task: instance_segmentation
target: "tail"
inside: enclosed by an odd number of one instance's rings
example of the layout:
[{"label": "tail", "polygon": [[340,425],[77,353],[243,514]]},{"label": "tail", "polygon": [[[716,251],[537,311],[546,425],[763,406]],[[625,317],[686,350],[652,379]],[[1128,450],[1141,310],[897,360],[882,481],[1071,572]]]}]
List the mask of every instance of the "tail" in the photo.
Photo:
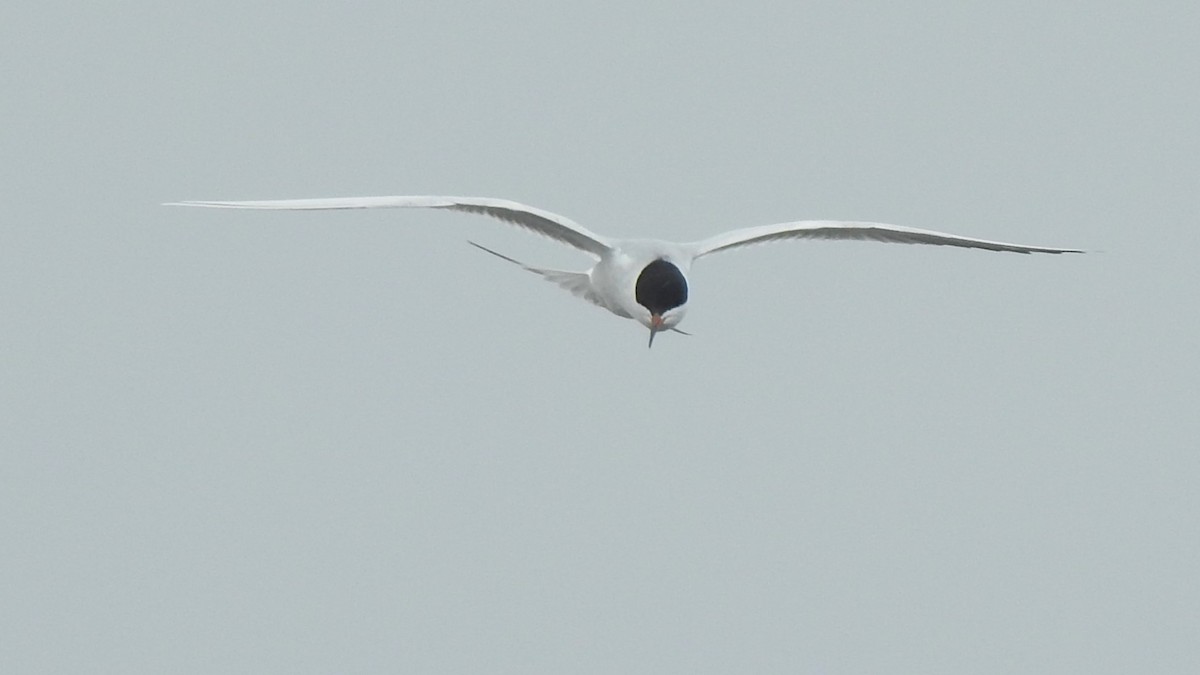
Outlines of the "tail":
[{"label": "tail", "polygon": [[[589,272],[576,272],[532,267],[474,242],[468,241],[470,245],[540,276],[579,297],[599,307],[607,310],[623,318],[633,318],[616,303],[608,304],[603,297],[593,289]],[[677,328],[670,328],[671,331],[685,335],[692,335]],[[654,334],[653,331],[649,340],[652,346]]]},{"label": "tail", "polygon": [[591,284],[590,277],[587,272],[575,272],[532,267],[474,242],[468,241],[470,245],[520,267],[525,270],[536,274],[561,287],[575,295],[603,308],[611,310],[593,290]]},{"label": "tail", "polygon": [[472,241],[468,241],[469,244],[477,248],[509,262],[529,271],[536,273],[541,274],[542,270],[530,267],[521,262],[490,249],[476,243]]}]

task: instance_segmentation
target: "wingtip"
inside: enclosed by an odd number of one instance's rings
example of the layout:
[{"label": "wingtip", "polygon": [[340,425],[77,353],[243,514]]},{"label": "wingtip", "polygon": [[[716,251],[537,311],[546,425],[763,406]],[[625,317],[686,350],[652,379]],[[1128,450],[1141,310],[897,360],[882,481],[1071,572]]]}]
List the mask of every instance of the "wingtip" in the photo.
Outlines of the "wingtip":
[{"label": "wingtip", "polygon": [[160,205],[165,206],[200,207],[217,207],[228,206],[217,202],[195,201],[185,200],[184,201],[166,202]]}]

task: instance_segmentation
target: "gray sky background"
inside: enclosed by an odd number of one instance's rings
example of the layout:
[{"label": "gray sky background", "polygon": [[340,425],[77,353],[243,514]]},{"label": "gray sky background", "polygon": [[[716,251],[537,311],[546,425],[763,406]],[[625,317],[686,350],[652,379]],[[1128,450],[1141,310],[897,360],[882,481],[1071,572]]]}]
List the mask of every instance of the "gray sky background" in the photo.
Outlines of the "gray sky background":
[{"label": "gray sky background", "polygon": [[[22,3],[0,8],[0,336],[0,671],[11,673],[423,672],[1184,673],[1200,666],[1200,320],[1196,253],[1200,246],[1200,17],[1194,3],[846,3],[384,2],[299,8],[293,3]],[[853,242],[777,244],[706,258],[693,269],[689,337],[664,334],[648,352],[645,332],[466,245],[469,238],[536,265],[584,267],[586,257],[490,220],[441,212],[255,213],[160,208],[160,201],[437,193],[508,197],[563,214],[605,234],[691,240],[736,227],[807,218],[868,219],[1022,243],[1091,248],[1087,257],[1026,256]]]}]

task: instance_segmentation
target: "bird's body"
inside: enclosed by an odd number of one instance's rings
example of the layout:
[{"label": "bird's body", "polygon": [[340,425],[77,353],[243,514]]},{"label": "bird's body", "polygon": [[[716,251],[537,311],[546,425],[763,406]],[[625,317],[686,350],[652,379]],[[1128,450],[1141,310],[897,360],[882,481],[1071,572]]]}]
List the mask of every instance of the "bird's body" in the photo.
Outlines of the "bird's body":
[{"label": "bird's body", "polygon": [[[676,307],[679,320],[686,309],[686,275],[690,271],[692,259],[681,246],[663,241],[638,239],[617,241],[607,254],[603,254],[589,273],[593,284],[603,297],[614,298],[623,312],[613,312],[636,319],[647,310],[647,303],[664,311]],[[678,288],[672,285],[671,267],[679,271],[684,284],[682,298],[678,298]],[[642,280],[643,303],[638,302],[638,281]],[[657,293],[663,297],[656,300],[646,299]],[[648,269],[652,263],[656,267]]]},{"label": "bird's body", "polygon": [[594,233],[564,217],[508,200],[474,197],[393,196],[259,201],[200,201],[172,203],[176,205],[222,208],[281,210],[318,210],[380,208],[431,208],[464,211],[492,216],[577,248],[597,259],[588,271],[568,271],[532,267],[472,242],[479,248],[541,276],[576,295],[623,318],[635,320],[650,329],[650,345],[658,332],[669,330],[680,332],[677,326],[687,311],[689,296],[687,276],[694,261],[715,252],[746,245],[786,239],[870,240],[897,243],[915,243],[1023,253],[1080,253],[1080,250],[1018,245],[879,223],[832,221],[799,221],[734,230],[692,243],[678,243],[647,239],[614,240]]}]

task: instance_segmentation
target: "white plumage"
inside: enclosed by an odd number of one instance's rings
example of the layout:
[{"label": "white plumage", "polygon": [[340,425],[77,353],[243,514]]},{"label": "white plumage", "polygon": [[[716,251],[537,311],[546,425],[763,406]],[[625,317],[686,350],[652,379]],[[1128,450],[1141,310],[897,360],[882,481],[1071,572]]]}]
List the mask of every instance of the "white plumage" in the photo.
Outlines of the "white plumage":
[{"label": "white plumage", "polygon": [[509,200],[479,197],[389,196],[256,201],[184,201],[168,205],[265,210],[322,210],[388,208],[434,208],[485,214],[575,247],[598,260],[588,271],[578,272],[532,267],[473,243],[477,247],[548,279],[574,294],[625,318],[634,319],[650,329],[650,345],[659,331],[677,330],[688,306],[687,274],[693,261],[707,255],[740,246],[790,239],[863,240],[897,243],[939,245],[1021,253],[1083,253],[1079,250],[1013,244],[880,223],[831,221],[799,221],[734,230],[691,243],[682,244],[657,240],[617,240],[599,235],[562,216]]}]

